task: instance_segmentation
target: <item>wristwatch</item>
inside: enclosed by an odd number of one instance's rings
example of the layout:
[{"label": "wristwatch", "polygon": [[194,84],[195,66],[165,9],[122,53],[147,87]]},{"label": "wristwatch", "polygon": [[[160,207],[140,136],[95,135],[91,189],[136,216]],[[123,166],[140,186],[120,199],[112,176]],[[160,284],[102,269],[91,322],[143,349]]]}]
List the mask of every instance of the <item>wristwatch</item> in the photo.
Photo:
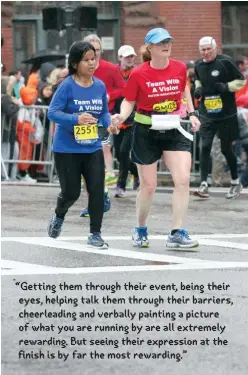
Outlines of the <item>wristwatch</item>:
[{"label": "wristwatch", "polygon": [[188,113],[189,118],[190,116],[194,116],[199,117],[199,113],[198,110],[195,110],[195,111]]}]

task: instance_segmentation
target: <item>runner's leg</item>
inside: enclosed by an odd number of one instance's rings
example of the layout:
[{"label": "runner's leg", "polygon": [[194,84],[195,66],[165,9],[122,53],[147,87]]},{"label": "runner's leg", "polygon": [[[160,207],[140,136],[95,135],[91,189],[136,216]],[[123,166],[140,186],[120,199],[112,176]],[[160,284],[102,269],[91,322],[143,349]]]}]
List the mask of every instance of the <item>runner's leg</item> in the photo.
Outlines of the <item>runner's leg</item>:
[{"label": "runner's leg", "polygon": [[88,193],[89,197],[89,201],[88,206],[90,218],[90,233],[101,232],[101,228],[104,209],[104,159],[102,149],[87,155],[87,161],[84,163],[82,173],[85,179]]},{"label": "runner's leg", "polygon": [[172,176],[173,182],[175,187],[174,189],[172,201],[172,229],[179,229],[182,227],[183,221],[187,212],[189,200],[190,171],[191,167],[191,156],[190,152],[182,151],[163,151],[163,157],[164,161],[169,169]]},{"label": "runner's leg", "polygon": [[140,190],[137,196],[136,203],[136,210],[138,226],[142,227],[146,226],[146,222],[151,205],[153,196],[157,186],[157,162],[149,165],[137,165],[139,175],[140,183]]},{"label": "runner's leg", "polygon": [[55,164],[57,172],[59,179],[61,190],[57,199],[57,205],[55,211],[56,215],[61,218],[64,218],[68,210],[75,202],[79,198],[81,191],[81,168],[82,158],[84,155],[77,154],[63,153],[54,153]]}]

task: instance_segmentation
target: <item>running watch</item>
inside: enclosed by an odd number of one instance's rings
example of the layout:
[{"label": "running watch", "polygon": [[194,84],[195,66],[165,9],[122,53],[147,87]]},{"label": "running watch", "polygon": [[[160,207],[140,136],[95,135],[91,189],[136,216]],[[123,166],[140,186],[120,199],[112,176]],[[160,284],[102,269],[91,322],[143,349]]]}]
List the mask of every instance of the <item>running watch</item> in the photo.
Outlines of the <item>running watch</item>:
[{"label": "running watch", "polygon": [[191,116],[195,116],[199,118],[199,114],[198,110],[195,110],[195,111],[188,113],[189,118]]}]

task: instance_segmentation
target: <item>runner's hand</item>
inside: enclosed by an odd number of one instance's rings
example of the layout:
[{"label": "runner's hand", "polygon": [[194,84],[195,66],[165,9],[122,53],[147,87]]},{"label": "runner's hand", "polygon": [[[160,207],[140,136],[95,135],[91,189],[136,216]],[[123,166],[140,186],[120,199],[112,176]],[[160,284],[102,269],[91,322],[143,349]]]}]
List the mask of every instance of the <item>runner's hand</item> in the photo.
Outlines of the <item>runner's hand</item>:
[{"label": "runner's hand", "polygon": [[117,126],[116,127],[124,122],[124,121],[120,114],[116,114],[112,116],[111,117],[111,121],[113,126]]},{"label": "runner's hand", "polygon": [[83,113],[78,116],[78,124],[81,125],[88,124],[86,125],[96,124],[98,120],[95,118],[90,114],[86,113]]},{"label": "runner's hand", "polygon": [[203,88],[201,87],[200,87],[196,89],[194,93],[195,98],[198,100],[203,96],[204,96]]},{"label": "runner's hand", "polygon": [[117,125],[117,127],[113,125],[110,125],[107,129],[109,133],[114,134],[119,134],[120,130],[119,129]]},{"label": "runner's hand", "polygon": [[196,116],[192,115],[193,116],[189,116],[191,117],[189,118],[192,124],[192,126],[191,131],[193,132],[197,132],[199,129],[201,124],[199,120]]}]

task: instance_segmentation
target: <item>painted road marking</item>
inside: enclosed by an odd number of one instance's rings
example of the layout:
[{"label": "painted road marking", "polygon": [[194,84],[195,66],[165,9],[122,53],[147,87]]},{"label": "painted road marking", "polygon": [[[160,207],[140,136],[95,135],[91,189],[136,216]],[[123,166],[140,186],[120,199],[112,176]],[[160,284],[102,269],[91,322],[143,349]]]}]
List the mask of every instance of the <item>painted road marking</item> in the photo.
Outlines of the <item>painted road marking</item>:
[{"label": "painted road marking", "polygon": [[137,259],[149,261],[153,261],[175,263],[180,263],[185,262],[186,258],[188,263],[205,262],[209,261],[200,260],[192,258],[188,258],[167,255],[145,252],[120,249],[115,248],[111,248],[104,250],[99,249],[95,249],[87,245],[80,244],[74,243],[69,243],[65,241],[55,240],[48,238],[43,238],[43,242],[37,241],[35,237],[22,239],[24,238],[19,237],[18,240],[12,241],[15,242],[36,245],[46,248],[48,247],[81,252],[96,254],[101,255],[116,256],[126,258]]},{"label": "painted road marking", "polygon": [[24,271],[26,271],[28,266],[28,268],[31,272],[34,271],[48,269],[50,269],[50,272],[55,268],[50,266],[46,266],[30,263],[28,263],[10,260],[1,259],[1,269],[3,270],[2,274],[7,271],[14,270],[19,272],[23,270]]},{"label": "painted road marking", "polygon": [[[166,270],[201,269],[244,268],[248,268],[248,262],[225,262],[206,260],[184,257],[166,255],[139,251],[139,248],[135,251],[122,249],[112,248],[103,250],[91,248],[90,246],[67,241],[85,241],[87,236],[74,236],[67,237],[66,236],[55,240],[50,238],[42,237],[2,237],[1,242],[13,242],[37,245],[47,249],[47,247],[96,254],[143,260],[154,262],[178,263],[177,264],[159,265],[131,266],[85,267],[81,268],[65,268],[44,266],[22,262],[18,262],[6,260],[2,260],[2,275],[8,275],[49,274],[59,274],[63,273],[67,274],[80,273],[78,274],[88,273],[111,272],[143,271]],[[248,250],[248,245],[241,243],[235,243],[226,241],[227,238],[248,238],[248,234],[214,234],[212,235],[201,235],[193,236],[201,241],[201,245],[216,246],[218,247],[233,248],[241,250]],[[130,236],[107,236],[105,240],[130,240]],[[150,236],[151,239],[158,240],[165,240],[167,236],[159,236]],[[224,238],[224,241],[216,240],[214,238]]]},{"label": "painted road marking", "polygon": [[[246,233],[244,234],[225,234],[203,235],[194,235],[194,238],[200,240],[200,245],[222,247],[236,249],[244,250],[248,250],[248,239],[247,244],[236,242],[226,241],[227,238],[248,238],[248,234]],[[58,240],[51,239],[46,237],[4,237],[0,240],[3,242],[10,242],[12,241],[43,246],[47,246],[54,247],[53,245],[57,242],[59,249],[61,244],[65,247],[64,241],[86,241],[88,236],[64,236],[66,237],[61,236]],[[104,240],[121,240],[130,241],[130,236],[104,236]],[[158,235],[154,236],[150,235],[149,238],[151,240],[166,240],[167,236]],[[217,239],[223,238],[226,240],[214,240]],[[76,247],[77,243],[71,243]],[[127,255],[128,250],[125,250],[125,254]],[[114,250],[115,249],[110,249],[106,251]],[[110,255],[117,255],[115,254],[107,254]],[[74,250],[72,247],[70,250]],[[123,256],[122,254],[118,256]],[[120,251],[123,253],[123,250]],[[65,245],[67,246],[70,244]]]},{"label": "painted road marking", "polygon": [[[152,265],[130,266],[119,266],[97,267],[69,268],[47,267],[33,267],[34,264],[24,263],[18,268],[17,264],[16,264],[14,269],[5,269],[9,261],[3,260],[2,261],[3,268],[2,272],[2,276],[25,275],[40,275],[63,274],[88,274],[105,273],[134,272],[161,271],[176,270],[181,271],[179,270],[222,269],[248,269],[248,262],[209,262],[189,263],[169,265]],[[21,263],[23,262],[14,262],[17,263]]]}]

